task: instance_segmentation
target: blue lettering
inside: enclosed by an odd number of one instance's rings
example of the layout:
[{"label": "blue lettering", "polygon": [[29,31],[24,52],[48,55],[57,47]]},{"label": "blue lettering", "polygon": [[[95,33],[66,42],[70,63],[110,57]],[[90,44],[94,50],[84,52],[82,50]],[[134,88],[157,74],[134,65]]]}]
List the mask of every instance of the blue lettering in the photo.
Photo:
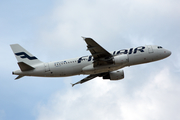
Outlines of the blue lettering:
[{"label": "blue lettering", "polygon": [[[114,51],[113,54],[113,55],[124,54],[133,54],[131,53],[135,54],[138,52],[136,51],[144,52],[143,48],[144,49],[146,48],[143,46],[139,46],[141,47],[138,47],[134,49],[135,48],[130,48],[129,51],[127,49],[123,49],[118,51]],[[88,56],[85,56],[81,57],[78,59],[78,63],[81,63],[81,61],[85,60],[89,61],[93,60],[94,62],[94,57],[93,59],[92,55]]]},{"label": "blue lettering", "polygon": [[89,56],[88,61],[91,61],[92,57],[93,56]]},{"label": "blue lettering", "polygon": [[129,54],[132,54],[133,49],[132,47],[129,51]]},{"label": "blue lettering", "polygon": [[137,50],[137,48],[134,49],[134,54],[136,54]]},{"label": "blue lettering", "polygon": [[119,51],[116,53],[116,55],[121,54],[127,54],[128,52],[128,50],[124,49]]},{"label": "blue lettering", "polygon": [[141,46],[141,50],[138,46],[138,50],[141,52],[144,52],[143,48],[144,49],[146,48],[143,46]]},{"label": "blue lettering", "polygon": [[82,57],[78,59],[78,63],[81,63]]},{"label": "blue lettering", "polygon": [[113,55],[115,55],[116,51],[115,52],[114,50]]},{"label": "blue lettering", "polygon": [[144,49],[146,48],[143,46],[141,46],[136,48],[135,47],[134,54],[137,53],[137,50],[141,52],[144,52],[143,48]]},{"label": "blue lettering", "polygon": [[115,54],[117,55],[121,52],[119,51]]},{"label": "blue lettering", "polygon": [[82,58],[81,56],[78,60],[78,63],[82,63],[80,62],[86,59],[84,57],[89,57],[87,56],[83,56]]}]

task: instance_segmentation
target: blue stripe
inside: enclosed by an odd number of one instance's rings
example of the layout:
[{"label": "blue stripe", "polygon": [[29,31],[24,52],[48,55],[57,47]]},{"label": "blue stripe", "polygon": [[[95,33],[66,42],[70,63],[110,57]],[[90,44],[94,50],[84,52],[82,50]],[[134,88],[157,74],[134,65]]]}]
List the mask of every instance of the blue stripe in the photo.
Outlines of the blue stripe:
[{"label": "blue stripe", "polygon": [[19,56],[24,59],[25,58],[30,59],[28,60],[33,60],[38,59],[34,56],[31,57],[24,52],[18,52],[20,53],[15,53],[15,55]]}]

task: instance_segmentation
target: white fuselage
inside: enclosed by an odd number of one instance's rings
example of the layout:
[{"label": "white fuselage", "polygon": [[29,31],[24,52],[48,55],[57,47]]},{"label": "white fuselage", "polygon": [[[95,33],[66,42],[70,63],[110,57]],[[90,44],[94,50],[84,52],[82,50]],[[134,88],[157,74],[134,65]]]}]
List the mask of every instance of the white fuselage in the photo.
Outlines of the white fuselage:
[{"label": "white fuselage", "polygon": [[171,52],[158,46],[154,45],[150,45],[146,46],[142,46],[135,48],[126,49],[110,52],[113,56],[114,57],[114,61],[112,64],[108,65],[103,65],[98,67],[94,67],[93,64],[94,61],[92,56],[85,56],[72,59],[58,61],[38,64],[33,66],[35,69],[28,71],[24,71],[18,70],[13,72],[13,74],[25,76],[30,76],[49,77],[61,77],[77,75],[84,74],[96,74],[100,73],[109,72],[120,69],[124,67],[129,66],[146,63],[159,60],[168,57],[171,53]]}]

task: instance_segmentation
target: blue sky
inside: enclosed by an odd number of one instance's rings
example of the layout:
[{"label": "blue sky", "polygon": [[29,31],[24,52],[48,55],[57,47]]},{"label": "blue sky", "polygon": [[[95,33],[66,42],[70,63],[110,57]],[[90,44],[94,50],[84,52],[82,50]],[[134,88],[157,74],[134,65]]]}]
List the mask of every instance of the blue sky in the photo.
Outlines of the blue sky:
[{"label": "blue sky", "polygon": [[[137,120],[152,120],[156,119],[161,120],[167,120],[172,119],[176,120],[180,119],[178,111],[180,111],[179,97],[180,89],[179,75],[180,69],[180,49],[179,44],[180,34],[180,10],[179,6],[180,2],[175,0],[128,0],[124,1],[118,0],[107,1],[97,0],[92,1],[86,0],[41,1],[24,1],[18,0],[16,1],[0,1],[0,52],[1,56],[0,102],[0,120],[53,120],[93,119],[97,120],[101,119],[106,120],[112,119],[117,120],[128,120],[132,119]],[[25,77],[16,81],[13,79],[17,76],[11,75],[12,71],[18,69],[17,62],[9,45],[16,43],[21,45],[34,55],[44,62],[76,57],[90,54],[86,49],[86,44],[80,36],[91,37],[106,49],[110,51],[150,44],[160,45],[172,51],[172,55],[166,59],[152,63],[124,68],[125,78],[120,81],[108,81],[97,78],[82,85],[78,85],[72,88],[70,84],[78,81],[85,77],[84,75],[62,78],[49,78]]]}]

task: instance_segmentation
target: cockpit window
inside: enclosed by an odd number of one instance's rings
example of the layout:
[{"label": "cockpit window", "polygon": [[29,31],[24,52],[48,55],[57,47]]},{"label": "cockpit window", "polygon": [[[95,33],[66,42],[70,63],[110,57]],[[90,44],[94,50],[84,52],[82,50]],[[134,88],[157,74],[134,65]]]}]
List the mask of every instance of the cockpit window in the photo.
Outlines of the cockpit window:
[{"label": "cockpit window", "polygon": [[163,48],[160,46],[158,46],[158,49]]}]

